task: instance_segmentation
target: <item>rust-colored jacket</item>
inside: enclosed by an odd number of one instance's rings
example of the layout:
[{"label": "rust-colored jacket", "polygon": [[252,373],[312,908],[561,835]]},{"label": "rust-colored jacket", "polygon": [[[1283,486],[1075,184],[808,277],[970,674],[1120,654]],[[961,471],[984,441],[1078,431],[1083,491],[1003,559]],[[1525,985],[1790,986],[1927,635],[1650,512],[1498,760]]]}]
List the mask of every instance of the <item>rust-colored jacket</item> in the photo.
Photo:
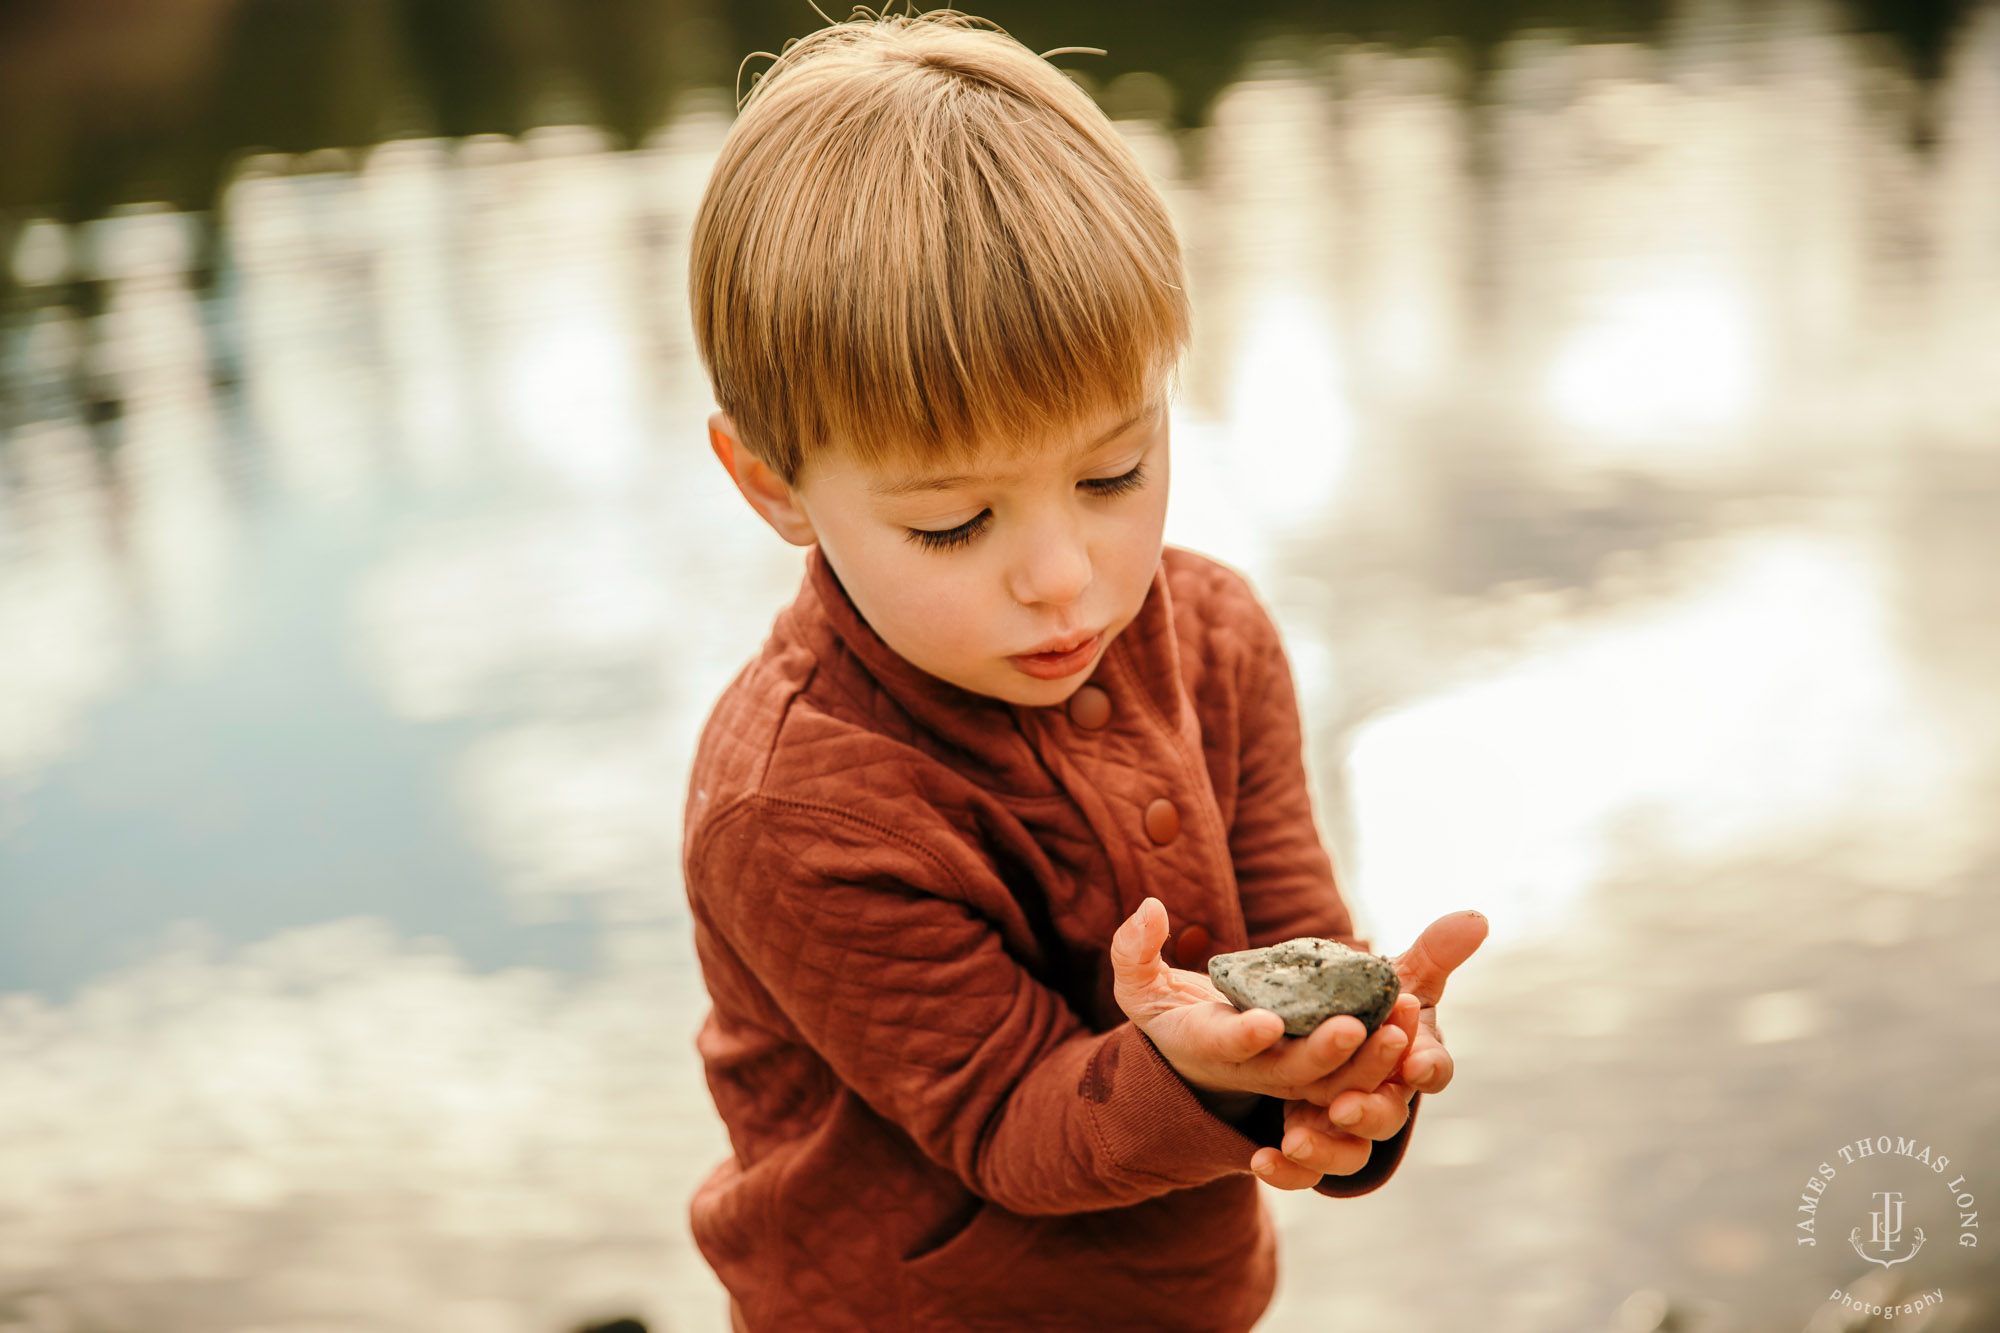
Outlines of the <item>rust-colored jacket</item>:
[{"label": "rust-colored jacket", "polygon": [[[1168,907],[1175,965],[1203,970],[1208,956],[1306,934],[1357,941],[1312,817],[1292,675],[1275,626],[1242,574],[1202,554],[1167,545],[1144,606],[1065,707],[1028,707],[963,690],[904,661],[862,619],[817,545],[808,550],[806,578],[760,652],[725,689],[700,735],[685,812],[684,867],[699,958],[713,1005],[697,1041],[733,1149],[692,1200],[692,1234],[753,1330],[1249,1330],[1275,1288],[1275,1236],[1248,1159],[1281,1136],[1280,1103],[1268,1098],[1241,1128],[1211,1114],[1112,1000],[1108,945],[1117,926],[1150,894]],[[1320,1193],[1345,1197],[1377,1189],[1401,1161],[1422,1095],[1406,1127],[1353,1176],[1323,1178]]]}]

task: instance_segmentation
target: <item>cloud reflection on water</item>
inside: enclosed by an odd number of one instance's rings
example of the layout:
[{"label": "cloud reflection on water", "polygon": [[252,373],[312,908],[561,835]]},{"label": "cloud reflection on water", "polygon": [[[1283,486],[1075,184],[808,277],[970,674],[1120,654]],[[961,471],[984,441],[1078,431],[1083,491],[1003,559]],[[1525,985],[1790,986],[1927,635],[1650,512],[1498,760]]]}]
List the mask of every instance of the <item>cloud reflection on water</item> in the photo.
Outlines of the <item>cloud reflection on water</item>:
[{"label": "cloud reflection on water", "polygon": [[1949,877],[1978,849],[1970,757],[1952,720],[1931,710],[1897,651],[1878,552],[1822,534],[1762,533],[1703,553],[1699,589],[1660,606],[1636,605],[1592,621],[1552,626],[1532,655],[1515,667],[1378,717],[1359,729],[1348,760],[1359,846],[1355,871],[1376,930],[1399,947],[1433,918],[1462,904],[1478,904],[1494,919],[1496,940],[1519,941],[1561,930],[1576,902],[1624,858],[1666,855],[1699,862],[1754,858],[1839,838],[1850,844],[1862,831],[1898,855],[1904,879]]}]

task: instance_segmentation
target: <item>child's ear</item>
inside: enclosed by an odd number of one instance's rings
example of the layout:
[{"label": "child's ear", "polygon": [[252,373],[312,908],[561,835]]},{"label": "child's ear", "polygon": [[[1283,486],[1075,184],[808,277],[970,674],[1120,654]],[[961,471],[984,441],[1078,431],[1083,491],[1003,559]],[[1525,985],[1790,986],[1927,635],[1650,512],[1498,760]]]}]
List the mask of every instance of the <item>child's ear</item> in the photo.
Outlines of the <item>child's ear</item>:
[{"label": "child's ear", "polygon": [[733,421],[726,412],[718,411],[709,416],[708,427],[711,447],[747,501],[785,541],[798,546],[812,545],[818,539],[792,488],[744,446]]}]

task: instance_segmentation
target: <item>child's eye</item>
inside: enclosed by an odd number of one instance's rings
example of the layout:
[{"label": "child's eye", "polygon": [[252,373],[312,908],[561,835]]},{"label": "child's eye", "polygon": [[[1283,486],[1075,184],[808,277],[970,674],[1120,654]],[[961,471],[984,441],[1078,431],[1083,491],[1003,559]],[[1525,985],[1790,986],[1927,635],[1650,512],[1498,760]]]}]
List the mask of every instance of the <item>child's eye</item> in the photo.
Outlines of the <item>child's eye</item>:
[{"label": "child's eye", "polygon": [[1079,483],[1100,495],[1116,495],[1135,489],[1144,484],[1146,477],[1144,465],[1140,464],[1127,473],[1116,477],[1091,479]]},{"label": "child's eye", "polygon": [[951,529],[937,531],[918,529],[906,529],[910,540],[928,549],[935,550],[947,550],[962,546],[971,541],[984,526],[991,513],[986,509],[967,522]]},{"label": "child's eye", "polygon": [[[976,537],[991,516],[991,510],[985,510],[963,525],[947,530],[906,529],[909,539],[929,550],[949,550],[964,546]],[[1147,475],[1143,464],[1117,477],[1088,479],[1078,484],[1101,496],[1118,495],[1137,488],[1145,483]]]}]

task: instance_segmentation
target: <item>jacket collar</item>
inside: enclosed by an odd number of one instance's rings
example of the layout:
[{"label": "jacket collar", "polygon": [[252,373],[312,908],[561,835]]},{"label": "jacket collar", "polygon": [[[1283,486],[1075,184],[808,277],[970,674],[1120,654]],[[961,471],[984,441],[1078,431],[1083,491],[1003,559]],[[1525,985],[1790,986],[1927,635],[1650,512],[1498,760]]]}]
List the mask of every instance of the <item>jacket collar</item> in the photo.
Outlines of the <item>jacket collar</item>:
[{"label": "jacket collar", "polygon": [[[915,728],[952,753],[952,762],[984,785],[997,785],[1025,794],[1053,794],[1055,789],[1029,738],[1073,735],[1064,706],[1027,706],[976,693],[923,671],[892,649],[862,617],[827,560],[819,543],[808,549],[805,581],[793,609],[830,630],[847,662],[885,695]],[[1118,698],[1141,690],[1171,731],[1184,726],[1184,701],[1172,602],[1163,558],[1155,567],[1151,586],[1138,614],[1113,641],[1089,678]],[[1112,730],[1158,725],[1130,707],[1114,707]]]}]

